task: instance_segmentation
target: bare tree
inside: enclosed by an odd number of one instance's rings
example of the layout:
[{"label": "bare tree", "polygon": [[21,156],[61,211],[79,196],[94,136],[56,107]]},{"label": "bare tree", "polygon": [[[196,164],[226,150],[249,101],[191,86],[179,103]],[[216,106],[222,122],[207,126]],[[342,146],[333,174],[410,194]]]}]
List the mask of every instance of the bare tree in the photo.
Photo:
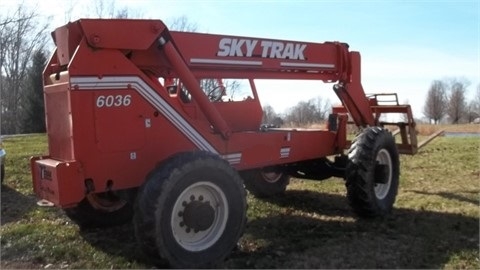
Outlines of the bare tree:
[{"label": "bare tree", "polygon": [[124,7],[118,10],[117,11],[115,15],[115,18],[123,19],[128,18],[130,17],[129,10],[127,7]]},{"label": "bare tree", "polygon": [[478,104],[475,103],[475,100],[471,100],[466,109],[466,119],[468,123],[471,123],[480,116],[480,114],[477,112],[479,111]]},{"label": "bare tree", "polygon": [[177,31],[192,32],[196,32],[198,29],[198,25],[195,23],[190,22],[186,16],[181,16],[179,17],[173,18],[169,24],[169,29],[172,30]]},{"label": "bare tree", "polygon": [[272,122],[277,115],[273,107],[269,105],[266,105],[262,107],[263,113],[262,123],[268,124]]},{"label": "bare tree", "polygon": [[1,119],[1,125],[3,129],[2,133],[19,133],[21,130],[21,121],[24,110],[22,106],[25,95],[27,71],[34,51],[42,49],[45,44],[47,35],[45,33],[48,23],[44,24],[40,23],[39,17],[35,10],[21,4],[11,16],[0,17],[0,25],[1,29],[0,38],[0,73]]},{"label": "bare tree", "polygon": [[262,121],[263,125],[261,126],[270,127],[280,127],[285,123],[280,115],[276,113],[273,107],[269,105],[265,105],[262,109],[263,110],[263,114]]},{"label": "bare tree", "polygon": [[[224,96],[228,94],[231,100],[235,100],[235,93],[239,90],[240,86],[239,82],[235,80],[222,80],[222,78],[203,78],[199,80],[200,82],[200,86],[205,93],[211,101],[221,101]],[[199,26],[195,23],[190,22],[186,16],[181,16],[171,19],[170,18],[169,28],[170,30],[188,32],[196,32]]]},{"label": "bare tree", "polygon": [[310,101],[314,103],[316,115],[316,121],[320,121],[325,120],[328,116],[328,115],[331,110],[331,102],[327,99],[322,98],[322,97],[319,96]]},{"label": "bare tree", "polygon": [[316,97],[306,102],[304,101],[299,102],[296,106],[292,107],[288,112],[285,118],[285,121],[294,125],[308,125],[313,123],[317,123],[321,122],[326,119],[329,112],[330,112],[331,104],[329,100],[326,100],[321,97]]},{"label": "bare tree", "polygon": [[[94,8],[96,17],[101,18],[116,18],[120,19],[124,18],[128,18],[132,17],[131,11],[128,7],[124,7],[118,8],[117,9],[116,0],[96,0]],[[133,14],[135,15],[133,16],[138,18],[143,16],[139,14],[138,14]]]},{"label": "bare tree", "polygon": [[423,110],[424,115],[431,121],[433,120],[434,124],[438,124],[439,121],[444,117],[446,113],[447,105],[446,101],[447,101],[446,91],[447,87],[445,83],[439,80],[432,81],[432,83],[428,92]]},{"label": "bare tree", "polygon": [[[475,102],[479,107],[480,110],[480,82],[477,86],[476,91],[474,96],[474,100]],[[479,112],[480,114],[480,111]]]},{"label": "bare tree", "polygon": [[465,96],[466,90],[469,84],[469,82],[465,79],[451,79],[450,84],[450,93],[448,98],[447,113],[452,124],[458,124],[465,116],[467,109],[467,104],[465,100]]},{"label": "bare tree", "polygon": [[71,21],[72,19],[72,15],[78,0],[76,0],[77,1],[73,2],[75,0],[70,0],[68,1],[63,2],[67,4],[64,5],[66,5],[64,11],[64,21],[65,23]]},{"label": "bare tree", "polygon": [[98,18],[111,18],[115,17],[115,0],[98,0],[93,2],[95,2],[94,8],[95,14]]},{"label": "bare tree", "polygon": [[476,117],[471,121],[475,120],[475,118],[479,118],[480,116],[480,83],[479,83],[476,88],[476,91],[474,95],[473,99],[470,103],[469,107],[472,114],[476,115]]},{"label": "bare tree", "polygon": [[290,109],[287,115],[286,120],[288,122],[295,125],[307,125],[312,123],[315,121],[316,109],[315,105],[313,104],[312,100],[311,100],[307,102],[305,101],[301,101],[295,106]]}]

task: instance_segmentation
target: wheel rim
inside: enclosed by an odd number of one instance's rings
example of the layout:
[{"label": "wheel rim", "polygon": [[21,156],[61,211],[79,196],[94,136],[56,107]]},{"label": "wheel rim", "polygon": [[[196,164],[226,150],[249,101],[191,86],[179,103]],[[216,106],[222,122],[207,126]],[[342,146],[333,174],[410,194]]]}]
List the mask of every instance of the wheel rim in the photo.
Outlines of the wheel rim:
[{"label": "wheel rim", "polygon": [[104,193],[96,194],[91,193],[86,196],[86,198],[90,205],[95,209],[107,212],[113,212],[118,210],[124,207],[127,203],[127,201],[118,197],[113,194]]},{"label": "wheel rim", "polygon": [[261,174],[264,180],[269,183],[274,183],[278,181],[282,176],[284,174],[272,171],[270,172],[261,172]]},{"label": "wheel rim", "polygon": [[387,169],[386,168],[386,172],[385,176],[387,177],[387,181],[384,183],[375,183],[374,191],[377,198],[378,199],[384,199],[388,194],[391,186],[392,180],[392,162],[391,157],[389,153],[386,149],[382,149],[377,153],[376,160],[378,164],[385,165]]},{"label": "wheel rim", "polygon": [[229,213],[227,199],[223,191],[215,184],[208,182],[198,182],[186,188],[177,199],[174,205],[171,217],[171,226],[174,238],[180,246],[189,251],[199,251],[207,249],[217,242],[225,229]]}]

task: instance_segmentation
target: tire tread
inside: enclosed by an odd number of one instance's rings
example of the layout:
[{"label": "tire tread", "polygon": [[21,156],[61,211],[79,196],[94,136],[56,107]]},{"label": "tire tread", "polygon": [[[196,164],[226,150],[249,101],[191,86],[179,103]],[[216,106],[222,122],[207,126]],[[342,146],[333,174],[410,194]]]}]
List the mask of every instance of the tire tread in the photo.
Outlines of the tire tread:
[{"label": "tire tread", "polygon": [[[349,154],[349,162],[346,169],[346,177],[347,197],[350,204],[354,211],[361,217],[369,217],[382,216],[390,212],[397,193],[398,185],[398,177],[399,171],[398,154],[393,136],[386,130],[379,127],[370,127],[361,132],[353,141],[351,147],[348,152]],[[392,166],[394,171],[392,177],[392,186],[393,190],[389,191],[388,200],[393,203],[386,202],[385,204],[377,200],[374,191],[373,173],[376,163],[376,154],[381,146],[388,149],[392,159]]]}]

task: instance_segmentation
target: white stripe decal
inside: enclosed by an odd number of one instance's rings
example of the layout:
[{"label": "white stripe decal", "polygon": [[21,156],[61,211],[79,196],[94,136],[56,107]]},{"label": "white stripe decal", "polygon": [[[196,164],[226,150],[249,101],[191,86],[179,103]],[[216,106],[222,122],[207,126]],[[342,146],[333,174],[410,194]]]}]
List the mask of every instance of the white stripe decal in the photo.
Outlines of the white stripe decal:
[{"label": "white stripe decal", "polygon": [[242,153],[234,153],[230,154],[222,155],[222,159],[223,158],[228,161],[231,165],[235,164],[239,164],[241,161]]},{"label": "white stripe decal", "polygon": [[140,78],[135,76],[125,76],[115,77],[104,77],[100,79],[97,77],[71,77],[72,88],[81,90],[84,89],[100,89],[104,90],[123,89],[134,89],[152,105],[159,111],[200,149],[203,150],[218,154],[215,148],[198,132],[171,106],[151,87]]},{"label": "white stripe decal", "polygon": [[281,66],[283,67],[287,67],[310,68],[335,68],[335,66],[334,64],[330,64],[312,63],[306,63],[288,62],[281,62]]},{"label": "white stripe decal", "polygon": [[290,153],[290,147],[283,147],[285,148],[281,148],[280,151],[280,158],[288,158]]},{"label": "white stripe decal", "polygon": [[259,66],[263,64],[263,62],[261,61],[257,61],[237,60],[223,60],[213,59],[195,58],[191,58],[189,63],[196,64],[215,64],[234,65],[250,65]]}]

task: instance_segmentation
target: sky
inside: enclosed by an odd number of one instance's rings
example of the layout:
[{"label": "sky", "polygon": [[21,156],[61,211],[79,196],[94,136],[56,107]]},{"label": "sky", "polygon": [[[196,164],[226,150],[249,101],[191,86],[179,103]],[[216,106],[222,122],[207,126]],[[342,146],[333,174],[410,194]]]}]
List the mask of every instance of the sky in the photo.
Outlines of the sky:
[{"label": "sky", "polygon": [[[480,82],[480,0],[418,1],[361,1],[293,0],[289,1],[247,0],[242,1],[214,0],[190,1],[154,0],[117,0],[113,3],[117,9],[128,8],[130,14],[150,19],[162,19],[167,25],[175,18],[186,16],[189,22],[197,24],[198,32],[312,42],[339,41],[348,43],[351,50],[360,51],[362,58],[362,84],[366,93],[397,93],[400,101],[411,103],[415,118],[421,118],[427,92],[433,80],[441,80],[449,78],[467,79],[470,83],[466,99],[471,100]],[[263,105],[271,105],[277,113],[282,113],[299,102],[318,97],[329,100],[334,104],[339,102],[330,85],[314,82],[302,84],[295,82],[269,82],[259,85],[259,96]],[[82,17],[94,17],[93,0],[0,0],[0,16],[10,12],[21,2],[37,10],[46,19],[50,19],[51,30],[70,20],[75,20]],[[103,0],[107,4],[114,0]]]}]

